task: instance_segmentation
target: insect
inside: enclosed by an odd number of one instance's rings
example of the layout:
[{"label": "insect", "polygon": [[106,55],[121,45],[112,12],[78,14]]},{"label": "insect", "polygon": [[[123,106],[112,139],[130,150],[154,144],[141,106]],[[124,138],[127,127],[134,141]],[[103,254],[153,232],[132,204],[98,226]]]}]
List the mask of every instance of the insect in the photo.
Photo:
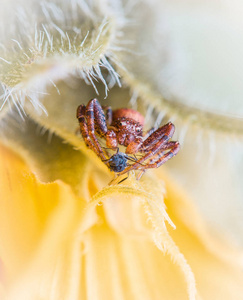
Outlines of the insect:
[{"label": "insect", "polygon": [[[177,154],[180,148],[179,142],[174,141],[170,141],[174,133],[175,129],[174,125],[170,122],[163,126],[156,129],[152,128],[147,133],[143,134],[144,118],[138,111],[126,108],[121,108],[113,111],[110,107],[102,107],[97,99],[91,99],[86,106],[82,104],[77,109],[77,117],[79,122],[81,134],[87,146],[95,152],[108,167],[112,171],[120,175],[124,174],[132,170],[141,170],[137,178],[138,180],[146,170],[152,168],[158,168],[171,158]],[[102,147],[97,137],[106,140],[106,148]],[[109,155],[105,149],[116,150],[116,154]],[[125,153],[119,151],[119,145],[126,147]],[[138,153],[141,157],[137,158]]]}]

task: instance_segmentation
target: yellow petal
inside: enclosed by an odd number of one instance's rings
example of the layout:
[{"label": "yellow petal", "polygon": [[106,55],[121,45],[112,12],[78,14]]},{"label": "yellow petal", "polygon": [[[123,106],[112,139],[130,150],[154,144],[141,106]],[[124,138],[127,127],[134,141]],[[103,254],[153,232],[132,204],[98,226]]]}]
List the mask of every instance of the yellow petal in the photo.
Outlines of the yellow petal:
[{"label": "yellow petal", "polygon": [[[138,183],[131,174],[128,180],[117,186],[109,186],[99,192],[88,202],[75,195],[70,187],[59,181],[44,185],[38,181],[21,159],[12,152],[2,147],[1,152],[1,205],[4,209],[0,213],[0,223],[1,237],[0,256],[4,264],[5,276],[4,288],[7,289],[7,300],[60,299],[70,300],[81,299],[95,300],[126,299],[178,300],[189,299],[226,300],[239,299],[243,293],[242,279],[238,253],[220,243],[213,243],[195,209],[186,196],[167,174],[150,170]],[[95,185],[95,177],[88,173],[93,179],[84,180],[92,190]],[[167,194],[165,203],[168,209],[166,214],[164,202],[165,189]],[[198,292],[195,296],[194,275]],[[172,230],[173,222],[177,228]]]},{"label": "yellow petal", "polygon": [[167,194],[165,201],[169,215],[175,224],[177,229],[173,231],[169,229],[169,233],[184,255],[192,269],[196,279],[197,289],[203,299],[222,299],[226,300],[237,299],[241,300],[243,293],[243,279],[242,275],[243,257],[243,253],[227,241],[222,236],[218,236],[208,228],[201,218],[195,207],[183,190],[172,181],[168,175],[159,170],[156,173],[158,177],[164,181],[166,186]]},{"label": "yellow petal", "polygon": [[188,299],[186,288],[183,277],[179,269],[171,260],[168,255],[165,255],[158,250],[153,243],[145,238],[135,239],[118,234],[105,224],[93,227],[86,235],[86,250],[85,261],[86,295],[83,299],[139,299],[143,300],[152,299],[163,299],[167,300],[172,299]]},{"label": "yellow petal", "polygon": [[[118,299],[176,299],[188,299],[187,288],[189,292],[189,299],[195,299],[193,295],[193,276],[191,270],[195,276],[197,291],[196,299],[240,299],[243,293],[242,276],[242,253],[238,251],[228,243],[210,234],[193,205],[185,194],[167,174],[163,174],[161,170],[156,172],[157,176],[151,176],[156,185],[146,177],[141,184],[124,182],[126,188],[118,187],[107,188],[96,195],[94,199],[98,198],[102,200],[104,209],[100,208],[99,213],[102,221],[86,233],[87,283],[89,295],[88,299],[114,299],[115,295],[119,295]],[[158,247],[157,249],[151,239],[150,225],[144,222],[144,215],[147,209],[145,203],[149,204],[149,195],[144,194],[139,200],[138,195],[142,188],[146,190],[146,184],[150,189],[150,195],[155,194],[159,202],[163,201],[155,189],[162,185],[165,180],[167,190],[166,203],[169,215],[177,227],[177,230],[169,229],[170,236],[166,236],[166,231],[158,231],[162,236],[161,240],[154,239]],[[151,209],[150,222],[156,222],[156,212]],[[158,242],[165,245],[166,254],[158,250],[160,246]],[[145,212],[141,210],[141,206],[145,208]],[[138,186],[132,192],[134,185]],[[163,224],[163,217],[159,221]]]},{"label": "yellow petal", "polygon": [[[93,237],[88,239],[93,245],[93,250],[91,246],[87,252],[87,259],[89,258],[89,254],[94,256],[87,263],[88,272],[94,271],[93,260],[99,266],[96,273],[92,273],[93,277],[97,276],[95,283],[92,284],[96,288],[90,289],[91,294],[89,299],[114,299],[114,295],[120,294],[121,299],[133,299],[136,294],[137,299],[175,299],[176,295],[181,295],[181,299],[195,299],[196,292],[195,287],[194,277],[189,266],[184,257],[168,234],[164,221],[166,220],[173,225],[165,211],[163,203],[163,188],[152,182],[147,178],[142,184],[138,184],[134,178],[130,178],[124,185],[106,188],[93,198],[103,202],[104,212],[100,207],[100,215],[103,221],[101,225],[93,228],[94,232]],[[107,278],[106,283],[107,285],[114,276],[114,290],[109,289],[109,294],[106,293],[108,287],[104,288],[99,281],[100,275],[98,269],[106,270]],[[178,289],[173,290],[170,280],[177,283]],[[91,252],[97,248],[104,248],[97,254]],[[112,257],[112,261],[109,261],[108,257]],[[101,236],[96,244],[97,237]],[[122,283],[119,287],[118,282]],[[89,231],[87,235],[93,232]],[[100,298],[96,297],[101,294]],[[166,272],[162,271],[166,268]],[[174,261],[176,265],[171,262]]]},{"label": "yellow petal", "polygon": [[[1,238],[0,251],[0,255],[5,272],[5,279],[8,285],[12,283],[21,273],[21,277],[25,270],[36,256],[46,258],[46,260],[42,259],[38,260],[46,263],[57,254],[52,251],[56,251],[60,245],[70,238],[69,235],[75,225],[80,214],[83,203],[82,199],[75,197],[72,192],[70,187],[58,181],[48,184],[41,184],[21,159],[11,151],[1,146],[0,151],[0,201],[1,205],[0,216],[0,234]],[[46,249],[42,249],[42,244],[49,245]]]}]

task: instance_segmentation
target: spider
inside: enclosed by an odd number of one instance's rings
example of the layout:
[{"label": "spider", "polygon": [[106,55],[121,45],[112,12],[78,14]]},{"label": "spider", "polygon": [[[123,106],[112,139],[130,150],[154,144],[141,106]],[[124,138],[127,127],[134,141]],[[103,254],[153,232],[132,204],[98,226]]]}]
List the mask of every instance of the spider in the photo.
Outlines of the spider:
[{"label": "spider", "polygon": [[[170,122],[163,126],[156,129],[152,128],[145,134],[143,133],[144,117],[137,111],[126,108],[121,108],[113,111],[110,107],[102,107],[97,99],[91,99],[86,106],[82,104],[77,109],[77,117],[79,122],[81,134],[87,146],[95,152],[108,167],[112,171],[120,175],[122,175],[132,170],[141,170],[136,179],[140,179],[142,175],[147,169],[159,167],[178,153],[180,146],[178,142],[170,141],[174,133],[175,129],[174,125]],[[106,148],[102,147],[98,141],[97,136],[106,140]],[[102,149],[118,150],[111,157]],[[119,145],[126,147],[125,153],[119,151]],[[136,156],[139,152],[142,156],[138,159]],[[129,165],[128,160],[133,162]]]}]

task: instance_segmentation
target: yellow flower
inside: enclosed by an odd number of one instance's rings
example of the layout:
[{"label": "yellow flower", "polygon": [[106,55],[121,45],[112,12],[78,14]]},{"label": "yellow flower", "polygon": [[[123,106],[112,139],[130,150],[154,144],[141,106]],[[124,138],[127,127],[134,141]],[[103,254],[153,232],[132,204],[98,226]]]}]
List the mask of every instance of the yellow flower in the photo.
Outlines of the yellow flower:
[{"label": "yellow flower", "polygon": [[[1,181],[0,196],[2,209],[0,218],[1,242],[0,254],[3,264],[2,289],[7,299],[157,299],[238,299],[243,292],[241,271],[238,265],[239,254],[221,243],[217,243],[210,238],[193,206],[177,185],[159,170],[154,175],[146,176],[138,183],[133,177],[118,186],[105,187],[98,192],[98,187],[109,174],[103,173],[96,177],[94,167],[88,161],[85,175],[79,183],[83,190],[77,193],[69,186],[60,180],[50,183],[41,183],[17,154],[2,146],[1,151]],[[195,283],[196,279],[197,296],[195,297]]]},{"label": "yellow flower", "polygon": [[[241,205],[242,185],[239,179],[242,148],[242,119],[226,114],[228,102],[224,92],[205,98],[200,85],[207,83],[207,92],[214,90],[214,82],[221,86],[225,79],[220,71],[221,80],[201,78],[201,68],[191,63],[188,53],[195,58],[205,47],[200,44],[203,34],[195,34],[205,18],[194,20],[198,13],[197,6],[179,6],[176,2],[144,1],[137,3],[130,1],[63,1],[12,0],[4,2],[0,14],[3,26],[0,27],[0,109],[0,297],[6,300],[121,300],[158,300],[242,299],[243,292],[242,269],[242,250],[236,248],[235,241],[241,241],[242,224]],[[174,119],[178,138],[183,146],[178,156],[161,168],[147,171],[140,181],[136,181],[133,172],[122,184],[107,186],[112,177],[106,167],[75,133],[78,124],[75,115],[77,106],[95,97],[97,92],[102,103],[113,108],[131,106],[144,113],[147,127],[158,126],[162,119]],[[230,107],[232,113],[243,107],[235,102]],[[170,29],[171,42],[167,40],[166,26]],[[231,143],[233,136],[239,140],[239,145]],[[178,29],[187,27],[181,36]],[[215,6],[209,8],[215,12]]]}]

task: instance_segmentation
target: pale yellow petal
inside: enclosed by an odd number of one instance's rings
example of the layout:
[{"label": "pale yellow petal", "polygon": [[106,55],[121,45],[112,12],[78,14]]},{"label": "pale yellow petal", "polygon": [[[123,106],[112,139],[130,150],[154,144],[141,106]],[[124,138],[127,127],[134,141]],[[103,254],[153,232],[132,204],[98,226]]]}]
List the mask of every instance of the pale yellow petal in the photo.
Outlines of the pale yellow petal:
[{"label": "pale yellow petal", "polygon": [[165,182],[167,193],[165,200],[169,215],[177,228],[176,230],[169,230],[170,235],[178,246],[190,265],[195,276],[198,291],[203,299],[222,299],[227,300],[235,299],[240,300],[243,293],[243,279],[242,275],[243,263],[243,252],[237,249],[221,236],[217,236],[215,232],[210,230],[201,218],[195,207],[183,190],[166,174],[159,170],[157,172],[159,178]]},{"label": "pale yellow petal", "polygon": [[[161,230],[159,235],[161,244],[166,253],[160,252],[156,255],[146,254],[149,249],[154,247],[151,236],[151,223],[159,221],[154,210],[150,217],[147,225],[144,218],[145,211],[141,212],[141,206],[146,200],[146,196],[137,203],[139,190],[132,191],[132,185],[129,189],[125,188],[122,192],[122,187],[118,187],[119,194],[110,188],[110,193],[100,192],[105,214],[104,219],[102,205],[99,210],[102,217],[101,225],[95,227],[96,237],[89,243],[96,243],[97,236],[102,235],[102,240],[98,240],[93,249],[88,247],[87,256],[96,248],[105,250],[99,250],[105,258],[97,253],[98,259],[94,257],[89,261],[92,265],[89,270],[95,276],[94,266],[91,261],[96,260],[96,272],[99,262],[102,270],[107,270],[110,266],[110,274],[117,274],[112,259],[111,266],[108,257],[113,257],[117,237],[122,240],[117,248],[128,248],[129,255],[124,257],[124,261],[129,260],[127,264],[123,262],[123,256],[116,254],[122,261],[118,266],[125,269],[124,274],[132,274],[132,278],[140,278],[137,289],[135,280],[133,287],[141,298],[150,299],[147,293],[152,291],[162,297],[165,288],[167,293],[165,299],[182,299],[187,294],[186,290],[185,279],[188,280],[188,289],[194,280],[189,278],[193,271],[198,292],[197,299],[232,299],[232,294],[238,300],[243,293],[242,276],[242,254],[224,240],[209,232],[196,210],[183,191],[165,174],[151,177],[163,185],[162,178],[165,182],[167,191],[166,202],[169,215],[177,227],[175,231],[169,227],[169,235],[161,235],[165,231]],[[140,267],[146,263],[151,267],[144,273],[155,274],[152,282],[156,282],[156,292],[152,286],[150,291],[148,280],[145,288],[141,277],[145,276]],[[183,273],[175,265],[166,270],[168,282],[164,279],[160,281],[163,271],[160,273],[156,268],[164,259],[168,264],[172,261],[182,267]],[[101,287],[98,278],[102,278],[100,273],[97,279],[92,296],[95,300],[98,294],[104,295],[108,288]],[[177,298],[170,289],[172,281],[174,277],[176,288],[184,285],[184,292]],[[108,242],[114,246],[109,255],[105,252],[110,250],[104,246],[107,236],[115,240]],[[125,294],[124,299],[130,299],[132,293],[127,286],[121,294]],[[106,235],[100,228],[107,226],[113,229],[111,234]],[[149,180],[152,194],[155,189]],[[112,275],[108,275],[108,281],[114,280]],[[118,275],[120,281],[124,282],[122,275]],[[109,296],[112,300],[112,292],[109,288]],[[142,259],[138,260],[140,251]],[[164,218],[160,218],[161,226]],[[142,290],[142,285],[146,291],[148,287],[148,292]],[[107,227],[106,232],[111,231]],[[113,233],[119,233],[118,237]],[[161,264],[161,270],[165,269]],[[145,177],[144,182],[149,179]]]},{"label": "pale yellow petal", "polygon": [[125,236],[118,235],[105,224],[95,227],[86,234],[86,240],[85,271],[86,279],[87,299],[101,300],[102,299],[116,299],[120,300],[131,299],[139,299],[144,300],[151,299],[155,300],[163,299],[167,300],[174,299],[188,299],[186,287],[183,276],[180,271],[167,256],[162,254],[151,241],[140,239],[135,240]]},{"label": "pale yellow petal", "polygon": [[0,200],[1,204],[0,217],[0,233],[1,239],[0,252],[0,256],[3,263],[3,272],[4,282],[8,287],[12,283],[20,276],[22,277],[25,272],[38,257],[38,264],[48,265],[56,255],[55,251],[69,240],[72,235],[72,231],[77,224],[85,201],[73,195],[71,188],[59,181],[48,184],[40,183],[26,165],[18,156],[8,149],[1,146],[0,151],[0,176],[1,180],[0,185]]},{"label": "pale yellow petal", "polygon": [[[238,264],[239,256],[236,251],[229,251],[231,247],[219,247],[220,243],[211,244],[210,236],[187,197],[169,177],[159,171],[145,176],[139,183],[132,177],[117,186],[111,186],[101,190],[85,208],[85,202],[75,196],[70,188],[60,182],[49,184],[40,184],[18,156],[1,147],[1,168],[4,181],[0,191],[5,191],[4,199],[13,197],[12,215],[8,211],[9,220],[4,219],[4,213],[0,218],[4,248],[0,248],[0,254],[7,272],[8,300],[59,299],[63,296],[65,300],[84,299],[92,300],[115,299],[160,299],[171,300],[194,299],[194,275],[198,292],[196,299],[218,300],[216,299],[240,299],[239,295],[243,294],[241,270]],[[167,214],[163,200],[165,190],[168,190],[165,200]],[[10,203],[6,202],[3,206],[10,210]],[[6,224],[10,224],[15,221],[14,225],[6,229]],[[177,229],[172,229],[174,223]],[[226,251],[228,255],[221,255]],[[12,189],[13,184],[17,189]]]}]

